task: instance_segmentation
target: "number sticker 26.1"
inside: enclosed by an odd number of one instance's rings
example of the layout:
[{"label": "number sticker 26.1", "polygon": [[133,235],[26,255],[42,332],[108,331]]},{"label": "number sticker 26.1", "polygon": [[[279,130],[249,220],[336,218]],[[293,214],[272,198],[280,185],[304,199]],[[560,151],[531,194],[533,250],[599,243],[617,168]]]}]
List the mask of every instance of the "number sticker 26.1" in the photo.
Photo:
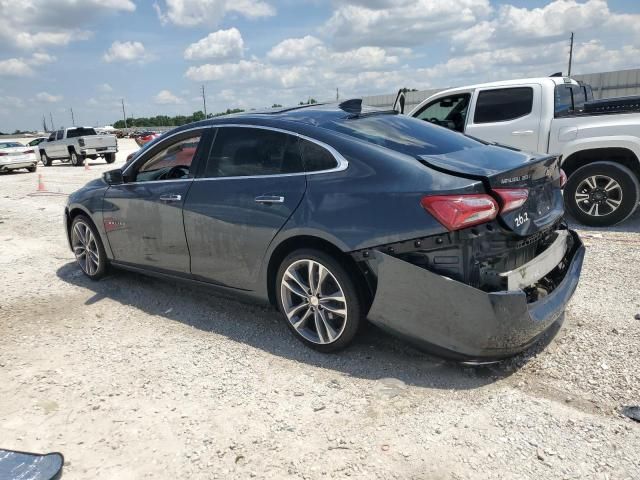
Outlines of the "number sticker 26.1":
[{"label": "number sticker 26.1", "polygon": [[528,221],[528,213],[526,212],[522,214],[520,214],[516,217],[515,218],[515,223],[516,227],[519,227]]}]

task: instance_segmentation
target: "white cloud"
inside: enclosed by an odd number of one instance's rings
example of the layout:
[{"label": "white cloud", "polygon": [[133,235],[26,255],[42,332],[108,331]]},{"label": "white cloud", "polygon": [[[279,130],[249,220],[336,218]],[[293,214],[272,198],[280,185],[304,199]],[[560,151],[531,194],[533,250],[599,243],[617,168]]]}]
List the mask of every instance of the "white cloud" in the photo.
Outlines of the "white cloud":
[{"label": "white cloud", "polygon": [[104,93],[109,93],[113,91],[113,89],[111,85],[107,83],[102,83],[97,86],[97,90]]},{"label": "white cloud", "polygon": [[38,66],[54,62],[58,59],[56,57],[44,52],[37,52],[32,55],[30,63],[33,65]]},{"label": "white cloud", "polygon": [[310,35],[300,38],[291,38],[283,41],[272,47],[266,56],[271,60],[277,62],[290,63],[313,58],[314,52],[318,47],[324,47],[323,42],[319,39]]},{"label": "white cloud", "polygon": [[158,2],[154,3],[154,7],[160,19],[163,24],[170,23],[184,27],[190,27],[200,25],[216,26],[229,13],[236,13],[251,19],[271,16],[275,15],[275,8],[265,1],[259,0],[164,0],[164,9]]},{"label": "white cloud", "polygon": [[63,99],[63,95],[54,95],[47,92],[41,92],[37,94],[35,98],[40,102],[47,103],[55,103],[59,102]]},{"label": "white cloud", "polygon": [[22,108],[24,106],[24,102],[20,98],[13,96],[0,96],[0,110],[5,111],[8,109]]},{"label": "white cloud", "polygon": [[239,58],[243,56],[244,44],[242,36],[239,30],[235,28],[231,28],[227,30],[219,30],[210,34],[197,42],[190,45],[184,52],[184,57],[189,60],[206,59],[226,60],[228,59]]},{"label": "white cloud", "polygon": [[87,25],[99,16],[116,12],[131,12],[135,10],[135,4],[130,0],[19,0],[0,0],[0,49],[2,44],[28,50],[56,46],[66,45],[71,41],[88,39],[92,33],[78,27],[78,25]]},{"label": "white cloud", "polygon": [[454,1],[432,0],[376,0],[372,2],[361,0],[342,0],[323,29],[336,45],[342,48],[358,46],[381,46],[381,47],[418,45],[427,43],[437,35],[447,32],[457,31],[471,26],[492,12],[489,0],[458,0]]},{"label": "white cloud", "polygon": [[183,100],[175,95],[169,90],[161,90],[154,98],[155,103],[161,105],[174,104],[179,104],[183,103]]},{"label": "white cloud", "polygon": [[126,42],[114,41],[108,51],[103,56],[103,60],[108,63],[115,62],[128,62],[143,61],[149,59],[144,46],[141,42],[133,41],[128,41]]},{"label": "white cloud", "polygon": [[4,60],[0,60],[0,76],[16,76],[21,77],[26,76],[30,76],[34,73],[28,62],[23,59],[17,58],[11,58]]}]

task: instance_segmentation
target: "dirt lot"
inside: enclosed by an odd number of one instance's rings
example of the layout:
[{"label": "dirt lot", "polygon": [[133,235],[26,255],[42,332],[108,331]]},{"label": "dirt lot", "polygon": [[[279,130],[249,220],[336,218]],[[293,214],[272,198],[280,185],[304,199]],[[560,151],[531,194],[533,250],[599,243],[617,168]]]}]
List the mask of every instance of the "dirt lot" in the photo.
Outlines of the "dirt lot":
[{"label": "dirt lot", "polygon": [[[581,231],[588,249],[582,280],[559,334],[548,345],[496,366],[471,369],[423,354],[371,327],[348,351],[335,355],[316,354],[295,341],[276,312],[205,291],[119,271],[97,284],[84,278],[67,247],[61,224],[66,195],[109,168],[103,161],[90,161],[90,170],[63,165],[38,168],[50,195],[32,195],[37,186],[37,173],[0,174],[0,447],[40,452],[60,450],[66,457],[64,479],[211,478],[357,478],[440,479],[557,478],[640,479],[640,425],[619,415],[620,406],[640,404],[640,321],[633,317],[640,312],[640,215],[611,230]],[[121,140],[117,167],[135,144]]]}]

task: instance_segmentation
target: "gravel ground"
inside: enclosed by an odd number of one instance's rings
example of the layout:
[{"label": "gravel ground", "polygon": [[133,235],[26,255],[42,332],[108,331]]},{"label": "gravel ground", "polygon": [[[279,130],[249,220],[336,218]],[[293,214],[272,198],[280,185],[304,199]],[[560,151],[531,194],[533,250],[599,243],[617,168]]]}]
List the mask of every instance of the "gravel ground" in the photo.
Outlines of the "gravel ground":
[{"label": "gravel ground", "polygon": [[[370,327],[349,350],[332,356],[315,353],[294,340],[276,312],[196,288],[118,271],[101,282],[90,282],[82,275],[66,245],[61,222],[66,195],[111,167],[96,159],[88,170],[61,165],[37,169],[51,194],[36,195],[37,173],[0,174],[0,441],[3,448],[41,452],[60,450],[66,456],[64,479],[211,478],[276,478],[519,479],[561,478],[640,479],[640,424],[619,415],[620,406],[640,404],[640,321],[633,317],[640,312],[640,215],[613,229],[581,230],[588,250],[580,285],[568,309],[564,325],[555,338],[514,359],[489,367],[472,369],[430,357]],[[136,145],[122,140],[116,168]]]}]

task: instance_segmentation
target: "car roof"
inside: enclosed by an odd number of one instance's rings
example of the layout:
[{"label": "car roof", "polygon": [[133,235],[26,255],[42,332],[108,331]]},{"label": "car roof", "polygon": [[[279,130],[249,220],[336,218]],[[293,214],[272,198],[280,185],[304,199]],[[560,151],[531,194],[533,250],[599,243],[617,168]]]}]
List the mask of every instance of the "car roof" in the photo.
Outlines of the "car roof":
[{"label": "car roof", "polygon": [[578,82],[568,77],[534,77],[530,78],[524,78],[509,80],[490,82],[482,83],[452,88],[437,92],[434,96],[440,96],[451,93],[471,91],[479,88],[496,87],[496,88],[528,84],[542,84],[546,83],[555,85],[564,84],[573,84],[578,85]]}]

